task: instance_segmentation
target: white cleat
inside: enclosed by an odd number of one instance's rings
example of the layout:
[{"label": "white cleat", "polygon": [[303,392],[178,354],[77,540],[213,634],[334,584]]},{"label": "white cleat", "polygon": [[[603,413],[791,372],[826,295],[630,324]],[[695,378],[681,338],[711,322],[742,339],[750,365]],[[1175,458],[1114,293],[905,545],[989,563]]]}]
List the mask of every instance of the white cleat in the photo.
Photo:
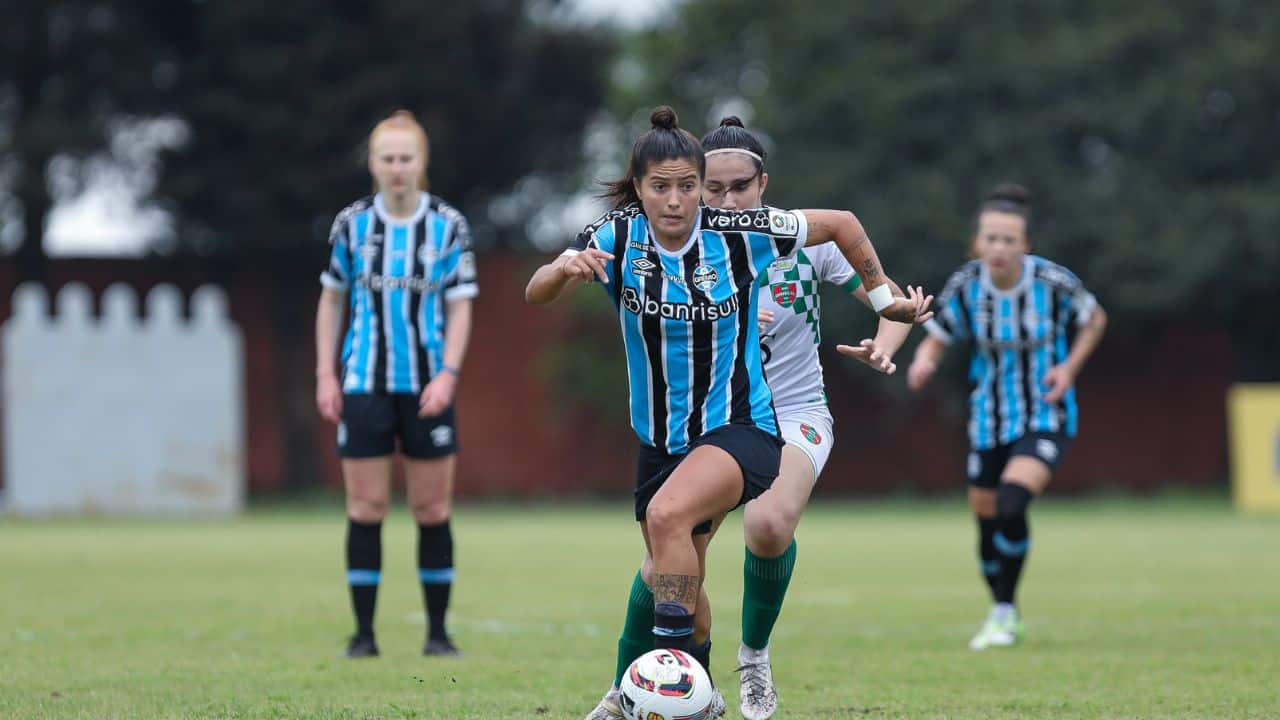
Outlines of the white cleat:
[{"label": "white cleat", "polygon": [[997,604],[993,607],[979,632],[971,639],[969,646],[971,650],[980,651],[988,648],[1011,647],[1017,643],[1020,635],[1020,619],[1015,609],[1010,605]]},{"label": "white cleat", "polygon": [[768,720],[772,718],[777,709],[778,700],[772,677],[768,648],[759,651],[741,645],[738,656],[740,679],[740,709],[744,720]]},{"label": "white cleat", "polygon": [[708,717],[709,720],[715,720],[724,716],[727,709],[727,704],[722,692],[717,687],[714,691],[709,708],[710,713]]},{"label": "white cleat", "polygon": [[584,720],[624,720],[624,715],[619,700],[619,690],[616,688],[611,688],[604,696],[594,709],[586,716]]}]

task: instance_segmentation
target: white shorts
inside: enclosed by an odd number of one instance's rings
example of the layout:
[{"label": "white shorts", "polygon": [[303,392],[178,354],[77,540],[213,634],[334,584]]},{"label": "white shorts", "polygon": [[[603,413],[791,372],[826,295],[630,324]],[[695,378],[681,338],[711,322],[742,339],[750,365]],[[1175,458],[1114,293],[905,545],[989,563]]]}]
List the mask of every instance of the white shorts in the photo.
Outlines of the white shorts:
[{"label": "white shorts", "polygon": [[795,447],[805,453],[813,463],[815,480],[819,477],[829,457],[834,440],[833,429],[833,419],[826,406],[810,406],[779,411],[777,415],[783,437],[787,445]]}]

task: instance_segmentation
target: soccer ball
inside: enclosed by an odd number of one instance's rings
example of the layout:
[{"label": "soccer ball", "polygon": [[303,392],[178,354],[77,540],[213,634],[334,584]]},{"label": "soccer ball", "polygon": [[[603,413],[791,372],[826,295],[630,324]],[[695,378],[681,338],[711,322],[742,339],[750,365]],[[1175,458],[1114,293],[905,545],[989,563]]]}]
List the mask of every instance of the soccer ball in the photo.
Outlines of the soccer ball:
[{"label": "soccer ball", "polygon": [[699,662],[686,653],[676,649],[658,649],[646,653],[635,660],[628,668],[621,681],[619,701],[625,717],[631,720],[705,720],[711,716],[711,706],[714,690],[710,678]]}]

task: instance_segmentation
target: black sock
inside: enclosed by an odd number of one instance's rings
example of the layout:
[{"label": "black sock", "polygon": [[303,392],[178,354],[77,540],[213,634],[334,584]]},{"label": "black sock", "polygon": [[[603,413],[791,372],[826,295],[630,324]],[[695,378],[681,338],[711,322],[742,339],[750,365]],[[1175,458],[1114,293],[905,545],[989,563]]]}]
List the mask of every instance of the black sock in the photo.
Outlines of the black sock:
[{"label": "black sock", "polygon": [[693,644],[689,651],[690,655],[699,662],[707,673],[710,678],[711,674],[710,668],[711,648],[712,643],[709,637],[705,642]]},{"label": "black sock", "polygon": [[694,649],[693,632],[694,616],[679,603],[669,602],[657,602],[654,609],[655,623],[653,630],[655,644],[655,648],[669,648],[690,652]]},{"label": "black sock", "polygon": [[1033,496],[1025,487],[1012,482],[1002,482],[999,487],[997,497],[999,528],[993,539],[1000,561],[1000,573],[996,589],[996,602],[1014,604],[1017,585],[1030,544],[1029,529],[1026,513],[1027,508]]},{"label": "black sock", "polygon": [[443,639],[447,637],[445,629],[445,617],[449,602],[454,573],[453,558],[453,541],[449,522],[447,518],[442,524],[419,526],[418,553],[419,578],[422,585],[430,638]]},{"label": "black sock", "polygon": [[346,543],[347,576],[357,628],[357,634],[370,637],[374,635],[373,620],[382,561],[381,538],[381,522],[371,523],[362,523],[349,518]]},{"label": "black sock", "polygon": [[980,569],[993,597],[997,595],[997,584],[1000,573],[1001,563],[994,542],[994,536],[998,529],[999,521],[997,517],[987,518],[977,517],[979,532],[979,543],[978,548],[980,560]]}]

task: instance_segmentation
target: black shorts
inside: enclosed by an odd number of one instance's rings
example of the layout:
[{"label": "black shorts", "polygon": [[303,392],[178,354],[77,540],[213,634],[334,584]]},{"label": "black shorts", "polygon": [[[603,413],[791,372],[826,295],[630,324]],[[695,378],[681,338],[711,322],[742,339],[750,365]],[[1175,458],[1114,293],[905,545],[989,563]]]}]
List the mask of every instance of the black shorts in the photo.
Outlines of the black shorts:
[{"label": "black shorts", "polygon": [[338,428],[338,455],[345,458],[367,458],[391,455],[396,451],[398,438],[400,452],[408,457],[418,459],[434,459],[457,453],[457,443],[454,406],[450,406],[440,415],[427,418],[418,418],[419,396],[413,393],[361,393],[344,395],[342,421]]},{"label": "black shorts", "polygon": [[[764,493],[771,486],[779,471],[783,442],[781,438],[750,425],[731,424],[718,427],[704,434],[691,444],[689,452],[702,445],[715,446],[730,454],[737,462],[743,474],[744,482],[743,493],[737,505],[741,505]],[[642,444],[638,451],[635,496],[635,520],[644,520],[649,503],[679,464],[688,454],[671,455],[659,449]],[[711,517],[694,528],[694,534],[705,534],[711,531]]]},{"label": "black shorts", "polygon": [[1047,465],[1051,472],[1056,470],[1070,446],[1072,439],[1062,432],[1031,432],[1008,444],[999,445],[987,450],[971,450],[967,463],[967,474],[969,484],[974,487],[993,489],[997,487],[1010,458],[1018,456],[1034,457]]}]

